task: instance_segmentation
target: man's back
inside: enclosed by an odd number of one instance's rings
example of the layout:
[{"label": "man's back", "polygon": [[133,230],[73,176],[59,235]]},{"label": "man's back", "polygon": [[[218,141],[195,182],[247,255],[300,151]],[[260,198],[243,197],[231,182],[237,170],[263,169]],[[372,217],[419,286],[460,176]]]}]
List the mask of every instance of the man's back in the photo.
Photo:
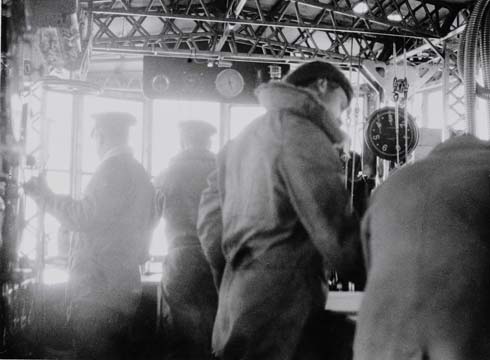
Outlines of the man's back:
[{"label": "man's back", "polygon": [[[325,298],[322,285],[324,275],[322,257],[334,264],[342,255],[339,232],[344,224],[347,196],[341,177],[341,165],[333,145],[339,139],[335,124],[329,122],[324,109],[318,100],[308,92],[285,84],[271,84],[262,88],[259,98],[268,111],[265,115],[257,119],[229,144],[224,155],[219,157],[220,181],[223,227],[222,247],[226,262],[220,289],[220,299],[213,337],[213,346],[218,355],[226,359],[292,359],[304,343],[302,337],[309,319],[323,310]],[[310,349],[312,358],[321,358],[319,349]]]},{"label": "man's back", "polygon": [[72,301],[94,302],[124,312],[133,312],[139,297],[140,282],[138,265],[144,261],[148,251],[153,221],[153,188],[144,169],[131,155],[121,154],[105,160],[99,167],[90,182],[81,201],[75,202],[65,197],[57,197],[49,204],[65,226],[79,233],[71,252]]},{"label": "man's back", "polygon": [[[286,251],[296,248],[300,245],[306,246],[309,257],[296,253],[298,260],[308,264],[310,257],[317,253],[295,210],[282,173],[288,165],[284,163],[283,146],[293,146],[284,137],[285,132],[291,132],[295,126],[303,130],[291,136],[304,139],[305,146],[320,130],[306,119],[292,115],[284,116],[279,112],[273,111],[256,120],[238,137],[234,141],[227,152],[225,192],[231,196],[225,196],[223,204],[223,248],[228,260],[233,263],[237,257],[241,260],[250,261],[263,256],[265,261],[287,261],[274,253],[268,254],[268,251],[280,250],[284,246]],[[330,141],[323,135],[324,146]]]},{"label": "man's back", "polygon": [[427,356],[431,359],[472,359],[487,358],[490,354],[490,332],[486,323],[490,312],[490,267],[487,262],[490,255],[490,245],[487,240],[490,236],[490,145],[467,136],[453,139],[437,147],[426,159],[398,171],[381,186],[375,194],[363,224],[366,246],[369,250],[369,273],[367,289],[360,313],[356,352],[356,359],[407,359],[411,356]]},{"label": "man's back", "polygon": [[155,181],[155,186],[157,190],[159,206],[162,215],[166,221],[169,245],[171,247],[180,245],[174,241],[176,237],[192,237],[197,238],[196,229],[197,215],[201,193],[207,185],[206,180],[208,176],[215,167],[215,156],[210,152],[204,149],[193,149],[184,151],[172,159],[169,168],[158,176]]}]

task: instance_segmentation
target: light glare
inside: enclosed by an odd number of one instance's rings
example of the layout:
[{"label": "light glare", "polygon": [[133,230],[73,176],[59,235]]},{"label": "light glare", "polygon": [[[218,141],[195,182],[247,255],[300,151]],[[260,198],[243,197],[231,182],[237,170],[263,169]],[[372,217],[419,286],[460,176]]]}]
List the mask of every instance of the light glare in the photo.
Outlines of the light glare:
[{"label": "light glare", "polygon": [[366,2],[359,2],[353,7],[353,11],[358,14],[365,14],[368,12],[369,8]]},{"label": "light glare", "polygon": [[52,268],[48,268],[43,270],[43,283],[47,285],[53,285],[60,284],[68,282],[69,278],[69,273],[65,270]]},{"label": "light glare", "polygon": [[401,22],[402,20],[402,16],[398,13],[392,13],[387,16],[388,21],[389,20],[395,22]]}]

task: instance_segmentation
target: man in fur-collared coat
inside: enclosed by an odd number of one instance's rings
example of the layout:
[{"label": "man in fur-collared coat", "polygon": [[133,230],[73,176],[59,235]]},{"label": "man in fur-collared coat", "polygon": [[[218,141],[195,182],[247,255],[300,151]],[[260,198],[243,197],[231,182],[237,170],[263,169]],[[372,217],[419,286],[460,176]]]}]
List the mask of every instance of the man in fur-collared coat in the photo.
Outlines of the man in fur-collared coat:
[{"label": "man in fur-collared coat", "polygon": [[369,273],[367,286],[359,316],[355,344],[355,360],[414,360],[419,359],[442,360],[490,359],[490,143],[481,141],[472,136],[460,136],[447,141],[434,149],[426,159],[396,171],[376,192],[363,222],[363,235]]},{"label": "man in fur-collared coat", "polygon": [[[286,360],[293,359],[325,359],[324,345],[331,334],[321,330],[313,320],[323,319],[326,295],[324,266],[340,268],[356,262],[356,243],[350,235],[357,228],[348,211],[348,196],[343,184],[341,164],[334,146],[343,142],[343,135],[339,128],[341,113],[347,108],[352,96],[351,86],[343,74],[333,65],[322,62],[313,62],[301,66],[283,81],[270,83],[259,88],[257,93],[260,104],[266,108],[267,113],[254,121],[219,155],[217,176],[210,177],[211,185],[202,195],[198,227],[201,242],[219,288],[219,305],[213,333],[213,349],[220,359]],[[349,330],[338,328],[337,333]]]}]

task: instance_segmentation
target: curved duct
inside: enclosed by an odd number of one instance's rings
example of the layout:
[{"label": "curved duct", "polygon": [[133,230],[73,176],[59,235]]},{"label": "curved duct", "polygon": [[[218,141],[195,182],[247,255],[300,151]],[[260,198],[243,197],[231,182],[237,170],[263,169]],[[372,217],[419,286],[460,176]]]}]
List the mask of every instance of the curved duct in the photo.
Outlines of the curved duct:
[{"label": "curved duct", "polygon": [[[490,55],[489,51],[490,46],[488,42],[490,38],[490,21],[488,8],[490,4],[490,0],[478,0],[472,11],[467,23],[466,28],[462,36],[458,53],[458,69],[464,81],[466,106],[467,131],[473,135],[475,132],[475,105],[477,96],[490,100]],[[483,74],[485,81],[485,88],[476,83],[475,74],[478,39],[478,34],[481,29],[481,35],[482,47],[481,45]],[[482,28],[482,21],[484,23]]]},{"label": "curved duct", "polygon": [[[484,15],[483,19],[484,23],[481,35],[481,57],[482,61],[483,77],[484,85],[487,91],[490,90],[490,6],[487,6],[487,9]],[[489,97],[486,97],[488,101],[487,103],[488,127],[488,133],[490,137],[490,101]]]}]

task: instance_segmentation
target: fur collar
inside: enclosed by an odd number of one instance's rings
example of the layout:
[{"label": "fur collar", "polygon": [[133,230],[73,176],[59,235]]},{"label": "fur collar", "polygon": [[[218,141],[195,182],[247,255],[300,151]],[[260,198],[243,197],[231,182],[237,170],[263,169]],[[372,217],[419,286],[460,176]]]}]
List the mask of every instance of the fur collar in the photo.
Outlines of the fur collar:
[{"label": "fur collar", "polygon": [[320,128],[330,139],[335,145],[346,141],[346,136],[336,123],[329,116],[328,111],[315,93],[308,89],[294,86],[284,82],[272,81],[268,83],[260,86],[256,89],[256,94],[261,105],[268,110],[273,110],[286,109],[291,112],[307,119]]}]

